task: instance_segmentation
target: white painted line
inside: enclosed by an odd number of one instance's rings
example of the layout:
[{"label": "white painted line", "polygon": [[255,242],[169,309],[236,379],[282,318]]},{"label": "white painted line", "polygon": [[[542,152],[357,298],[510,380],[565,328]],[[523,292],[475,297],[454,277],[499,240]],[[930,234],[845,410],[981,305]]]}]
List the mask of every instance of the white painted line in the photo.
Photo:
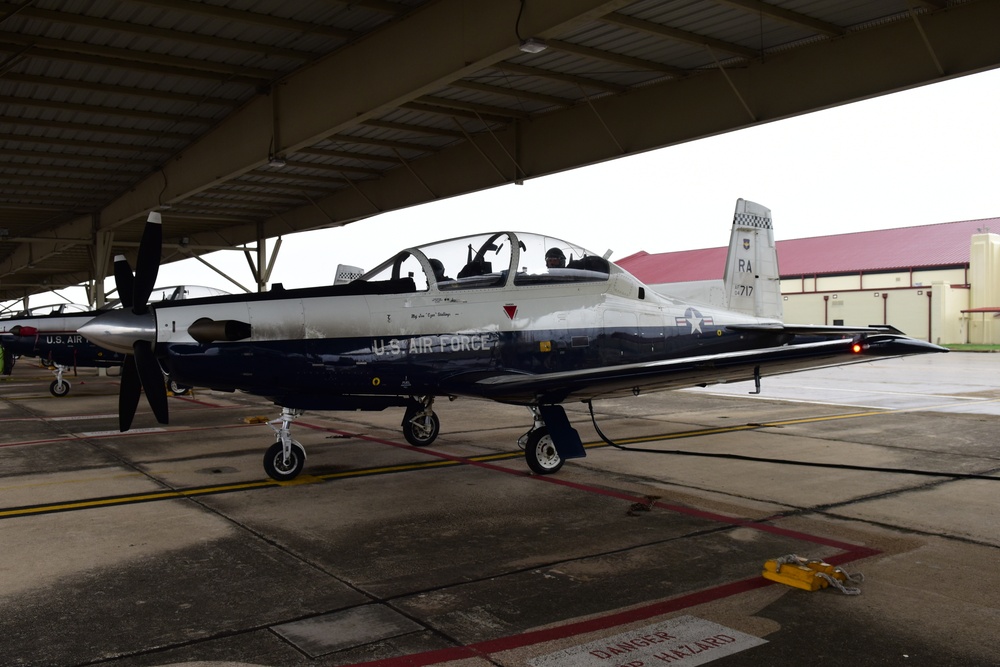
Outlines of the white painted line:
[{"label": "white painted line", "polygon": [[153,428],[131,429],[129,431],[123,432],[116,430],[112,430],[89,432],[84,432],[73,434],[76,437],[80,437],[84,438],[89,437],[98,437],[112,435],[130,435],[146,433],[165,432],[166,429],[158,427]]},{"label": "white painted line", "polygon": [[115,418],[119,417],[117,413],[109,413],[105,414],[83,415],[52,417],[43,418],[47,421],[64,421],[85,420],[94,419]]},{"label": "white painted line", "polygon": [[765,643],[766,640],[733,630],[712,622],[689,615],[680,617],[532,659],[528,663],[533,667],[649,667],[676,664],[681,664],[686,667],[704,664]]}]

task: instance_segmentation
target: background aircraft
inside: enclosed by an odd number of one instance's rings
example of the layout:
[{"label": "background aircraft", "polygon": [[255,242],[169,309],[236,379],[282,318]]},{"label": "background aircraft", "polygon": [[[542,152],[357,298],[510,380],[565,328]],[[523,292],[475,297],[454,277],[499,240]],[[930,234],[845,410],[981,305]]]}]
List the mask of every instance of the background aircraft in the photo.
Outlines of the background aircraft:
[{"label": "background aircraft", "polygon": [[[92,343],[78,333],[78,329],[100,313],[119,306],[119,301],[113,301],[102,310],[91,310],[79,304],[61,304],[36,308],[0,318],[0,372],[10,375],[17,357],[36,358],[54,369],[55,378],[49,388],[51,395],[58,397],[67,396],[72,384],[64,377],[69,368],[107,368],[121,366],[126,355],[102,348]],[[211,296],[226,295],[225,291],[208,287],[184,285],[156,288],[149,297],[155,301],[170,301]],[[173,393],[180,394],[190,389],[168,379],[168,386]]]},{"label": "background aircraft", "polygon": [[403,406],[403,434],[412,445],[430,444],[441,427],[432,406],[436,396],[474,396],[529,407],[534,425],[520,440],[530,469],[541,475],[556,472],[566,459],[586,454],[560,403],[743,380],[882,357],[946,351],[885,326],[853,327],[783,325],[770,210],[740,199],[736,208],[725,275],[727,309],[706,306],[657,294],[607,259],[559,239],[533,234],[499,232],[469,236],[403,250],[350,284],[146,305],[146,296],[156,277],[162,233],[159,214],[151,213],[141,242],[136,274],[120,256],[114,270],[125,309],[101,315],[80,329],[80,333],[102,346],[126,354],[119,404],[120,429],[130,428],[143,386],[157,420],[166,424],[168,417],[158,361],[177,381],[222,390],[242,390],[269,398],[282,408],[282,416],[270,422],[278,438],[265,454],[265,471],[276,480],[293,479],[302,469],[306,451],[290,436],[290,425],[303,410],[376,410]]}]

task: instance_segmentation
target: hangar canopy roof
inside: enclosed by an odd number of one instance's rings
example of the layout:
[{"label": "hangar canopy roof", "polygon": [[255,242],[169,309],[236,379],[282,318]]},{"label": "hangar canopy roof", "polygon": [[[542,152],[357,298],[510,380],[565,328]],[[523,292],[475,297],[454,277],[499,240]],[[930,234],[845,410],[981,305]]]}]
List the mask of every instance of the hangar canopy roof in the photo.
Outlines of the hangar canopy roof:
[{"label": "hangar canopy roof", "polygon": [[[347,0],[91,0],[35,0],[0,3],[0,301],[105,277],[114,253],[134,254],[148,210],[164,212],[165,262],[296,231],[347,224],[386,211],[531,178],[998,66],[1000,3],[884,0]],[[548,48],[521,50],[540,40]]]}]

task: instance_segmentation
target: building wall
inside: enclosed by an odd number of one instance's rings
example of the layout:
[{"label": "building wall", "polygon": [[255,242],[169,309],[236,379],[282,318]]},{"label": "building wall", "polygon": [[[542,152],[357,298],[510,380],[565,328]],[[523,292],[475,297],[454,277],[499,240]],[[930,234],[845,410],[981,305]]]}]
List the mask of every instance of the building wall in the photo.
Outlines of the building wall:
[{"label": "building wall", "polygon": [[[875,273],[857,273],[849,275],[787,278],[780,280],[785,322],[799,324],[843,324],[848,326],[891,325],[911,336],[940,344],[983,343],[1000,345],[1000,312],[962,312],[977,308],[1000,309],[1000,234],[983,233],[971,236],[969,267]],[[724,305],[722,281],[704,282],[654,286],[658,291],[716,305]],[[677,285],[690,289],[689,293],[677,294]]]},{"label": "building wall", "polygon": [[937,282],[945,282],[955,285],[968,283],[967,270],[963,268],[951,268],[953,269],[916,270],[909,272],[896,272],[856,274],[832,276],[786,278],[781,281],[781,290],[783,294],[818,292],[828,293],[852,290],[880,290],[915,287],[928,287]]},{"label": "building wall", "polygon": [[[966,308],[992,308],[1000,306],[1000,235],[989,233],[973,234],[970,251],[970,282],[974,287],[970,305]],[[969,343],[1000,344],[1000,321],[997,317],[997,313],[967,313],[968,321]]]}]

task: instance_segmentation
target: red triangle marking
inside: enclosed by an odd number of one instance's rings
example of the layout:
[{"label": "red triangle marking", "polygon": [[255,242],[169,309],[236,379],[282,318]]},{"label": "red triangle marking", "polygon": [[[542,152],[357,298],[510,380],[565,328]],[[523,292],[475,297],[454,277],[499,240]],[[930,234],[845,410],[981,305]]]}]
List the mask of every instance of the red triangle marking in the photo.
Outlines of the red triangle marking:
[{"label": "red triangle marking", "polygon": [[513,320],[516,314],[517,310],[517,306],[512,304],[508,304],[503,306],[503,308],[509,319]]}]

